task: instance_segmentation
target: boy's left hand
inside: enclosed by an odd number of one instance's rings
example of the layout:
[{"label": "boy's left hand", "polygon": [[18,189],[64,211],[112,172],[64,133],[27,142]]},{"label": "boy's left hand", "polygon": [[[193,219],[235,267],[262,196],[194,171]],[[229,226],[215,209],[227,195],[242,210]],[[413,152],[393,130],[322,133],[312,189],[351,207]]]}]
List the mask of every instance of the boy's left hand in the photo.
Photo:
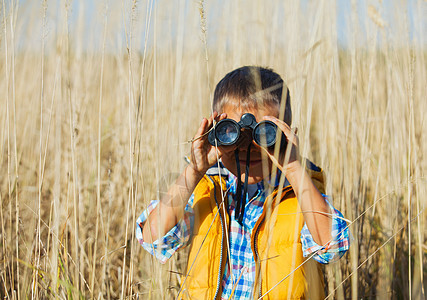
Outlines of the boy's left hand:
[{"label": "boy's left hand", "polygon": [[284,134],[287,139],[287,147],[284,149],[280,149],[278,161],[274,155],[274,149],[268,149],[266,152],[270,159],[283,171],[284,171],[290,167],[296,162],[299,162],[300,158],[299,153],[299,141],[296,130],[294,131],[283,121],[271,116],[264,116],[263,119],[268,120],[276,124],[278,127]]},{"label": "boy's left hand", "polygon": [[296,133],[284,122],[274,117],[266,116],[263,119],[271,121],[276,124],[286,137],[288,141],[288,146],[280,152],[278,160],[273,154],[274,150],[265,151],[272,161],[285,175],[297,196],[303,217],[308,229],[312,236],[314,241],[319,245],[327,245],[331,240],[331,222],[330,218],[331,212],[328,204],[323,196],[316,187],[310,177],[301,165],[298,148],[299,142]]}]

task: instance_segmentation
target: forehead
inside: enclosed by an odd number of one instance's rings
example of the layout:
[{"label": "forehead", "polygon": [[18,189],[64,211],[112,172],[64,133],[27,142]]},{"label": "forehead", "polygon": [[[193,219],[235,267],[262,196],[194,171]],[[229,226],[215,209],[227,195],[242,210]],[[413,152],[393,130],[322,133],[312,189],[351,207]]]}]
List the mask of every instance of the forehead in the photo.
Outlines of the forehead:
[{"label": "forehead", "polygon": [[222,113],[226,113],[227,114],[227,118],[232,119],[238,122],[240,121],[242,115],[246,113],[250,113],[254,115],[257,121],[258,122],[262,121],[264,116],[272,116],[277,117],[279,116],[279,112],[277,108],[273,106],[268,106],[252,107],[254,106],[247,107],[243,107],[239,105],[225,104],[222,110]]}]

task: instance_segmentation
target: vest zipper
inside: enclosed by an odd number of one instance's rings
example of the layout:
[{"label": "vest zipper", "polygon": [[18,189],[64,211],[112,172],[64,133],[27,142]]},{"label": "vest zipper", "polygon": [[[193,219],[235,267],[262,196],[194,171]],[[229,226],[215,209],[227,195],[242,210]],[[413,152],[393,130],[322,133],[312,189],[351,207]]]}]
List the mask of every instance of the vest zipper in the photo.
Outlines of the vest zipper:
[{"label": "vest zipper", "polygon": [[[224,230],[224,226],[223,221],[221,215],[220,218],[222,231],[221,242],[220,250],[221,252],[219,267],[219,271],[217,281],[217,286],[215,294],[213,299],[216,299],[218,295],[220,288],[222,277],[222,266],[223,252],[223,248]],[[220,208],[217,206],[220,214]]]},{"label": "vest zipper", "polygon": [[255,233],[254,240],[254,250],[256,257],[256,268],[258,268],[259,272],[258,281],[259,287],[258,291],[259,295],[258,297],[259,299],[262,295],[262,289],[261,280],[262,282],[261,275],[261,271],[260,260],[257,245],[257,239],[259,231],[259,229],[264,221],[264,219],[262,219],[257,228]]},{"label": "vest zipper", "polygon": [[[221,226],[222,231],[221,238],[220,254],[221,253],[220,259],[218,276],[217,281],[217,286],[213,300],[214,299],[216,299],[218,295],[220,288],[222,277],[222,269],[223,251],[224,231],[224,225],[223,220],[221,216],[220,206],[219,206],[216,195],[216,185],[212,177],[208,175],[208,177],[212,183],[214,187],[214,197],[216,205],[218,210]],[[221,179],[221,177],[219,177],[219,184],[222,184]]]}]

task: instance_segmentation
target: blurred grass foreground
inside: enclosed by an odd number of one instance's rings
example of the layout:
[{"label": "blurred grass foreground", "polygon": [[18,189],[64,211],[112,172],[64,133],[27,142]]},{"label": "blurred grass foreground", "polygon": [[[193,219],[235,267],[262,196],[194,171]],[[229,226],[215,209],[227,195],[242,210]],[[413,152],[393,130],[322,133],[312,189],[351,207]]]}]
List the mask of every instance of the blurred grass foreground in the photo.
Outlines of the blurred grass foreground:
[{"label": "blurred grass foreground", "polygon": [[293,126],[298,127],[302,154],[324,168],[327,178],[327,191],[336,207],[351,221],[352,247],[343,259],[324,268],[326,292],[330,299],[425,299],[427,284],[427,246],[426,239],[427,169],[426,32],[426,1],[149,1],[31,1],[1,0],[0,5],[0,198],[1,202],[0,277],[0,297],[8,299],[81,298],[114,299],[120,298],[169,299],[176,295],[178,286],[176,270],[180,262],[178,255],[162,267],[139,246],[134,236],[135,220],[151,200],[158,198],[164,178],[183,169],[190,146],[187,141],[192,138],[202,117],[209,115],[213,88],[220,78],[233,69],[243,65],[259,65],[271,67],[285,79],[290,89],[294,117]]}]

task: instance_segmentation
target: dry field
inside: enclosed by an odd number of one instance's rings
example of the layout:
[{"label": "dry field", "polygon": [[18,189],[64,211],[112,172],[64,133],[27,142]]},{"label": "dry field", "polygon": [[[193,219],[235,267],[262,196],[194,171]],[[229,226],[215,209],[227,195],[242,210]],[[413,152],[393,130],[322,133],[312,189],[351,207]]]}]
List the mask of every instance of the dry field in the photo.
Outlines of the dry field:
[{"label": "dry field", "polygon": [[203,116],[209,116],[212,92],[219,79],[232,69],[244,65],[270,66],[283,77],[290,88],[294,118],[293,126],[298,127],[302,154],[324,168],[327,176],[327,190],[335,205],[349,220],[353,239],[351,249],[341,261],[324,267],[328,299],[425,299],[427,291],[427,238],[426,233],[427,177],[427,119],[427,63],[425,1],[285,1],[201,1],[56,1],[26,1],[2,0],[0,4],[0,198],[1,202],[0,275],[0,297],[8,299],[82,298],[113,299],[121,298],[170,299],[176,294],[176,257],[162,267],[138,245],[134,235],[135,220],[152,198],[156,199],[163,188],[159,183],[164,176],[182,171],[190,146],[187,141],[192,138]]}]

